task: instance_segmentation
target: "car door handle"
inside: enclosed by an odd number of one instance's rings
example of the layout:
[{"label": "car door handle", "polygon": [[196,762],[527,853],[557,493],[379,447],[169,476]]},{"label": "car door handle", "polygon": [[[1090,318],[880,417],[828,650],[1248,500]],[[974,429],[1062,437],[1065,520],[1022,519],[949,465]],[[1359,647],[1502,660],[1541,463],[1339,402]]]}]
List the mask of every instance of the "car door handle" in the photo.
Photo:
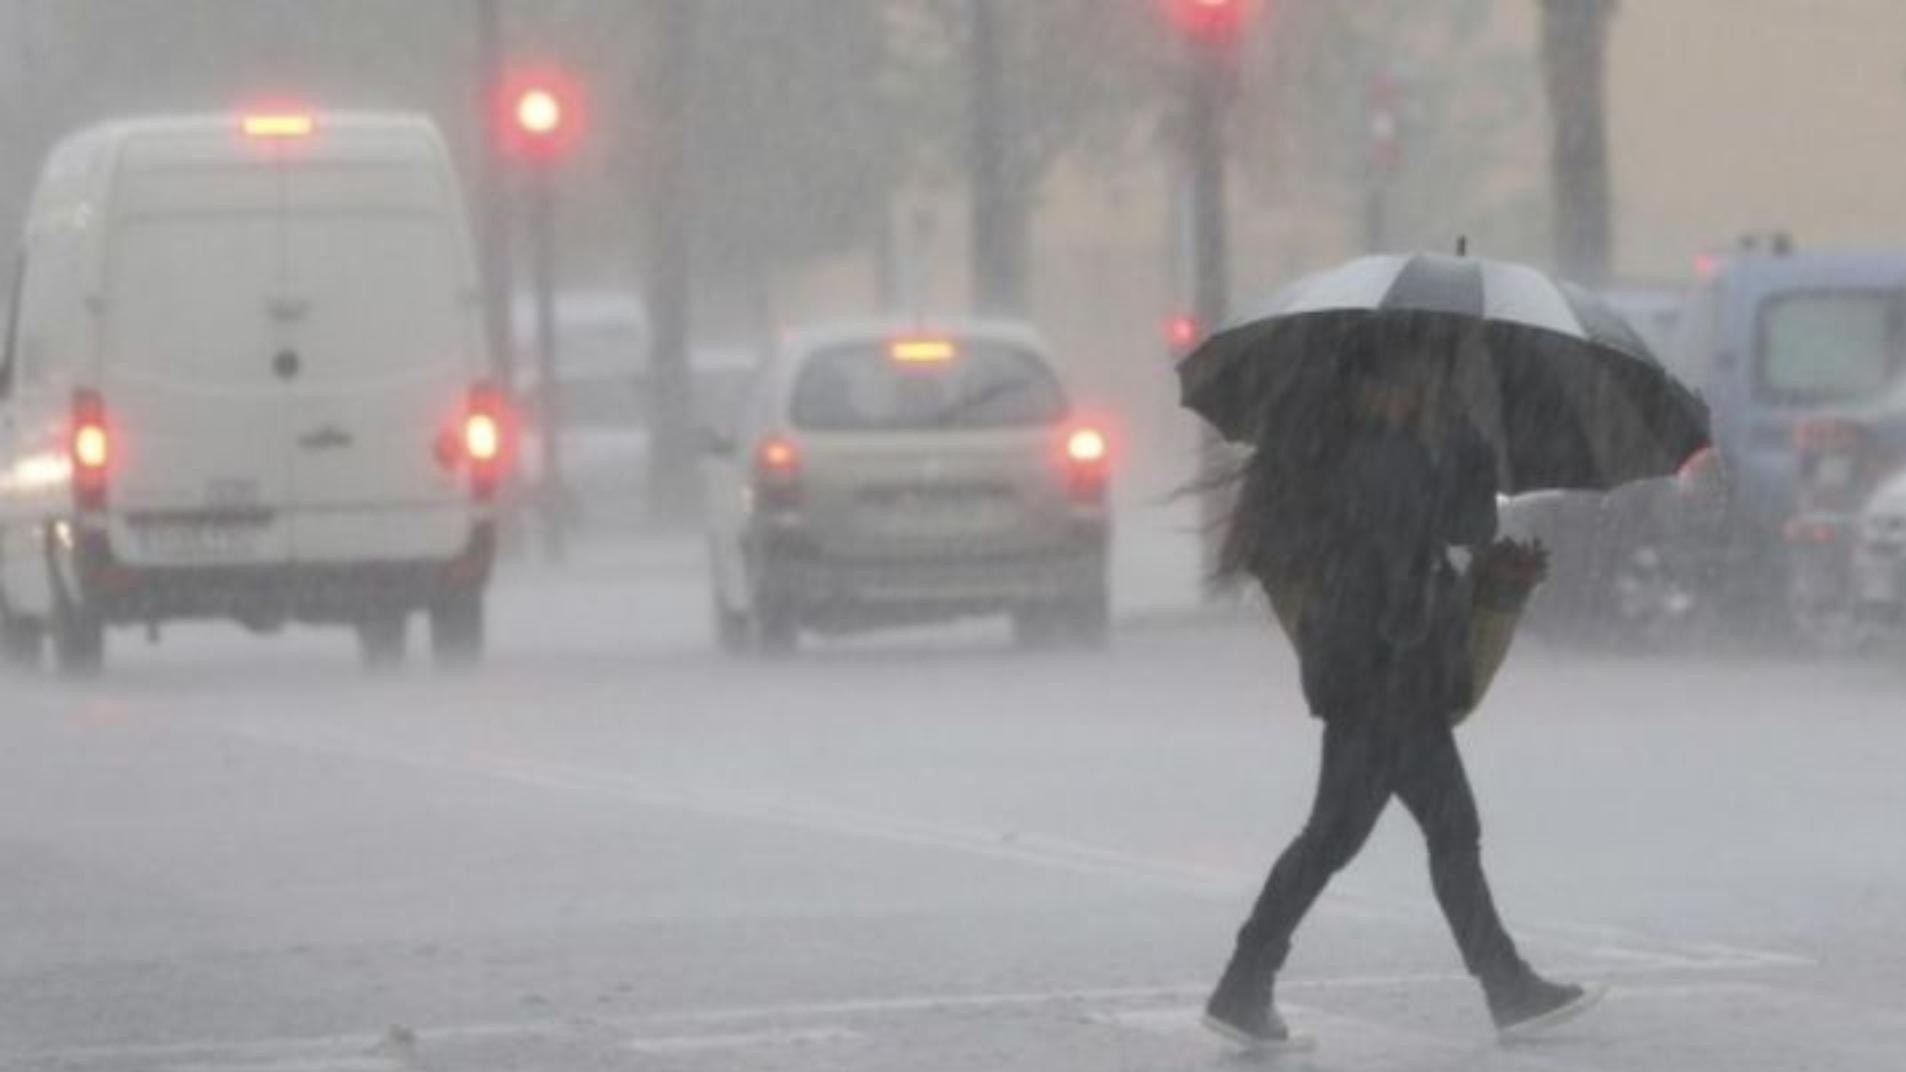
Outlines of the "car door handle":
[{"label": "car door handle", "polygon": [[354,443],[354,437],[346,430],[336,425],[326,425],[301,435],[298,441],[300,446],[309,450],[326,450],[347,448]]},{"label": "car door handle", "polygon": [[302,319],[309,313],[310,303],[308,299],[283,295],[270,298],[267,303],[268,315],[277,323],[291,323]]}]

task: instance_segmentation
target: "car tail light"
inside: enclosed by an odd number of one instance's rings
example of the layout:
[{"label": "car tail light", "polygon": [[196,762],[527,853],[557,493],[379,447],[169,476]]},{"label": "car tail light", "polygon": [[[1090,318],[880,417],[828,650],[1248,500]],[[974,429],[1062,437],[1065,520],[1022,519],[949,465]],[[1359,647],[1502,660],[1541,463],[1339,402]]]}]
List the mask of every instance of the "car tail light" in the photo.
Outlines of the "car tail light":
[{"label": "car tail light", "polygon": [[1072,429],[1064,440],[1063,457],[1069,491],[1075,499],[1090,502],[1103,502],[1109,473],[1110,445],[1106,435],[1095,427],[1083,426]]},{"label": "car tail light", "polygon": [[780,435],[770,435],[757,444],[754,454],[754,478],[757,500],[762,506],[777,509],[792,509],[800,504],[801,458],[799,448],[790,438]]},{"label": "car tail light", "polygon": [[473,492],[478,499],[486,501],[493,498],[506,466],[508,457],[507,408],[500,393],[493,384],[485,382],[472,387],[458,438],[461,456],[470,466]]},{"label": "car tail light", "polygon": [[487,463],[497,461],[501,453],[501,425],[494,414],[479,411],[470,413],[465,419],[464,434],[465,450],[469,458],[475,463]]},{"label": "car tail light", "polygon": [[95,391],[82,388],[73,395],[69,449],[77,504],[82,508],[101,509],[105,503],[108,469],[113,456],[112,441],[102,397]]}]

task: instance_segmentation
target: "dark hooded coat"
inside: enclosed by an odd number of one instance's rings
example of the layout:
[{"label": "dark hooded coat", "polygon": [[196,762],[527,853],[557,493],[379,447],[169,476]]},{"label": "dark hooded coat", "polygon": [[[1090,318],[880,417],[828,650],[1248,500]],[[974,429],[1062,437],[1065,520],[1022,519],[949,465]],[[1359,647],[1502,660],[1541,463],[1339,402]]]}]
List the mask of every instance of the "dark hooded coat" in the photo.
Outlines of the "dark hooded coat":
[{"label": "dark hooded coat", "polygon": [[1436,452],[1410,432],[1366,430],[1320,446],[1311,458],[1262,451],[1246,472],[1224,558],[1225,568],[1252,574],[1269,590],[1299,586],[1306,594],[1294,630],[1306,699],[1313,714],[1325,720],[1447,718],[1472,706],[1474,693],[1469,643],[1470,600],[1465,580],[1449,562],[1449,548],[1481,546],[1494,538],[1497,526],[1494,453],[1472,428],[1458,426]]}]

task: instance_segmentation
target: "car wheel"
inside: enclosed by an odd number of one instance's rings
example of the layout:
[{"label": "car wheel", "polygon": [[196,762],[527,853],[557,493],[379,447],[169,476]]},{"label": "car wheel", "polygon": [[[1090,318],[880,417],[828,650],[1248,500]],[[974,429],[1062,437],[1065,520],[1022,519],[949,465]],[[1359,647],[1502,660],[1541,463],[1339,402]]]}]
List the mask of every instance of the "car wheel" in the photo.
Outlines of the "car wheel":
[{"label": "car wheel", "polygon": [[1868,648],[1874,640],[1872,623],[1860,613],[1842,584],[1826,574],[1827,563],[1795,563],[1790,572],[1788,591],[1788,614],[1794,635],[1806,649],[1818,655],[1835,656],[1858,654]]},{"label": "car wheel", "polygon": [[783,656],[795,653],[799,645],[799,621],[793,611],[784,605],[770,601],[766,603],[758,604],[754,621],[754,642],[756,651],[765,656]]},{"label": "car wheel", "polygon": [[37,670],[42,660],[44,647],[45,629],[40,622],[13,616],[0,610],[0,661],[8,666],[25,670]]},{"label": "car wheel", "polygon": [[62,597],[55,600],[51,625],[55,665],[62,674],[69,677],[82,678],[97,676],[104,668],[105,646],[104,623],[95,611]]},{"label": "car wheel", "polygon": [[1024,649],[1037,650],[1054,647],[1063,634],[1065,625],[1062,613],[1051,605],[1033,605],[1014,610],[1011,618],[1014,641],[1017,646]]},{"label": "car wheel", "polygon": [[401,613],[382,612],[365,618],[357,622],[356,629],[361,664],[369,671],[388,671],[401,665],[406,655],[407,639],[407,617]]},{"label": "car wheel", "polygon": [[437,666],[447,668],[468,668],[482,661],[486,643],[484,594],[477,589],[455,591],[439,599],[430,609],[429,615],[432,656]]}]

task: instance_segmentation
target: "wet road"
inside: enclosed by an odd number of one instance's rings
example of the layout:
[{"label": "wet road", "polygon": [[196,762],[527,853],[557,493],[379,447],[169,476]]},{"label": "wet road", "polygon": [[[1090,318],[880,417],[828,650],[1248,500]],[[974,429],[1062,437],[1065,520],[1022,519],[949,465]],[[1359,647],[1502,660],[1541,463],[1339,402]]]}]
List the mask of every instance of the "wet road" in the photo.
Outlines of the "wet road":
[{"label": "wet road", "polygon": [[[5,678],[0,704],[0,1067],[51,1070],[716,1069],[1194,1069],[1236,1067],[1224,1048],[1195,1028],[1195,1010],[1269,857],[1301,820],[1315,760],[1315,727],[1298,713],[1289,658],[1258,629],[1233,623],[1142,625],[1105,654],[1018,654],[988,628],[828,646],[783,664],[738,664],[709,652],[696,564],[664,557],[510,579],[495,600],[497,658],[477,675],[362,678],[344,637],[310,633],[264,642],[221,631],[186,634],[150,651],[125,638],[99,684]],[[1598,1014],[1541,1047],[1499,1048],[1431,902],[1420,846],[1402,809],[1392,809],[1362,858],[1331,889],[1304,932],[1281,992],[1290,1018],[1319,1037],[1321,1050],[1286,1066],[1319,1069],[1884,1069],[1906,1059],[1906,665],[1572,659],[1521,650],[1464,740],[1483,805],[1486,855],[1505,914],[1540,968],[1616,986]]]}]

